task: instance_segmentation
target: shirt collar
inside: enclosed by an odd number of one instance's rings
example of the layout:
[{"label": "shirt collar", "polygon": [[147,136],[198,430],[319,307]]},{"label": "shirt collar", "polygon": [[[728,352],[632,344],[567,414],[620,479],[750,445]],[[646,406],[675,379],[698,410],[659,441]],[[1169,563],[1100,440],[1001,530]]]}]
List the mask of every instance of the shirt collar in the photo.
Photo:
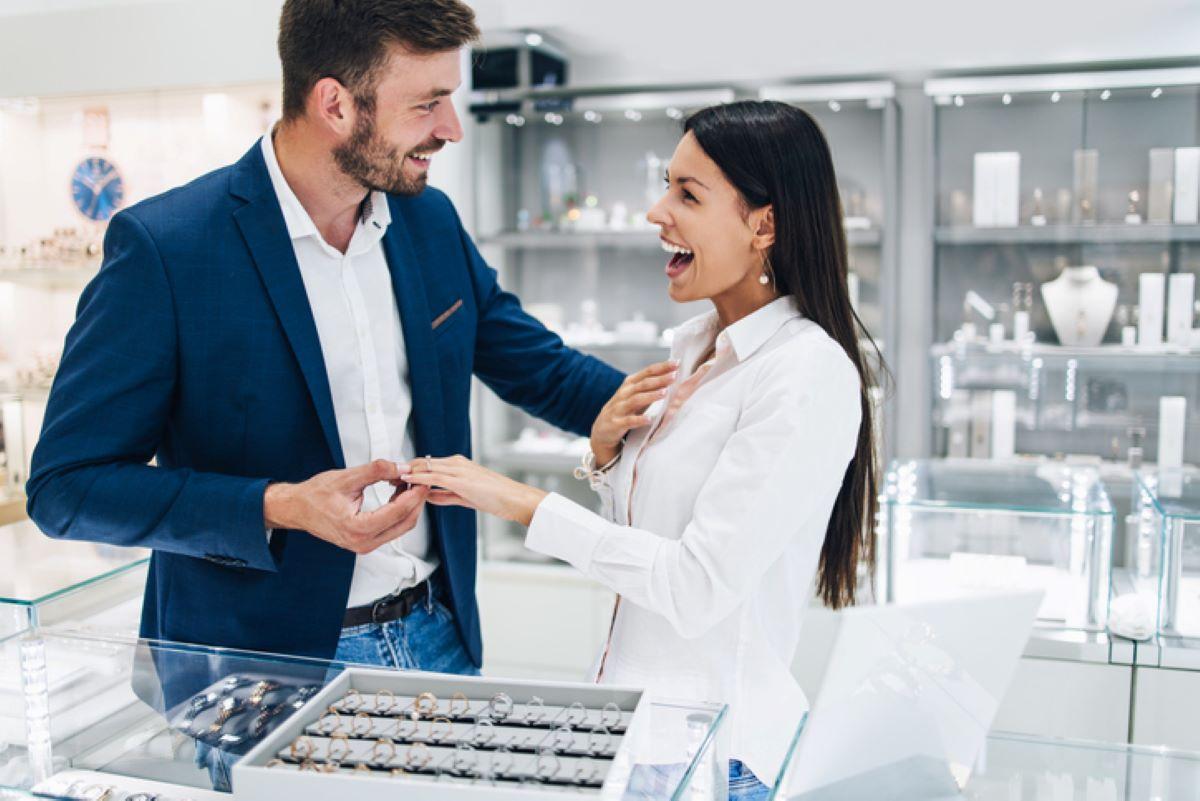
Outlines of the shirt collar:
[{"label": "shirt collar", "polygon": [[[261,140],[264,158],[273,188],[277,196],[290,238],[294,240],[312,236],[322,241],[319,231],[287,182],[279,165],[274,147],[273,128]],[[360,224],[367,227],[372,234],[385,231],[392,220],[386,194],[373,190],[364,201]]]},{"label": "shirt collar", "polygon": [[[801,316],[791,296],[783,296],[765,305],[719,332],[715,336],[728,340],[738,361],[746,360],[771,338],[785,323]],[[681,352],[698,339],[706,340],[705,345],[712,342],[711,338],[719,326],[719,317],[714,310],[689,320],[676,329],[675,337]]]}]

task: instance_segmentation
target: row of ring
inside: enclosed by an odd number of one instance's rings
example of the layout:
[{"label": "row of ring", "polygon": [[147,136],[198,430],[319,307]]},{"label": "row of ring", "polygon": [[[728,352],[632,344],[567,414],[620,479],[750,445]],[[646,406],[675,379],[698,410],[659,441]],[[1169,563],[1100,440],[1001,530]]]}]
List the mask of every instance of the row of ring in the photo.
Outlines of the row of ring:
[{"label": "row of ring", "polygon": [[[486,769],[482,770],[477,752],[469,745],[462,745],[431,769],[434,753],[421,742],[407,747],[402,767],[391,766],[398,753],[395,743],[383,738],[374,744],[368,760],[353,762],[353,771],[361,773],[376,773],[388,770],[392,776],[411,775],[431,771],[440,776],[445,772],[489,780],[495,779],[516,780],[527,778],[542,782],[558,780],[562,765],[560,755],[547,750],[537,754],[533,774],[518,774],[514,772],[516,761],[512,753],[504,749],[493,751]],[[300,769],[331,773],[339,772],[346,767],[343,762],[349,755],[349,751],[336,757],[330,757],[326,760],[314,758],[311,754],[301,756],[291,752],[288,760],[276,758],[267,763],[266,767],[273,768],[298,764]],[[576,769],[568,781],[577,784],[585,784],[599,781],[602,777],[602,765],[589,758],[576,759]]]},{"label": "row of ring", "polygon": [[[396,710],[397,699],[393,692],[385,689],[374,693],[370,711],[380,716],[404,715],[416,720],[423,716],[430,717],[437,715],[439,702],[437,696],[430,692],[422,692],[401,710]],[[449,698],[446,718],[485,718],[509,720],[516,706],[511,696],[503,692],[495,694],[479,712],[472,714],[470,710],[470,700],[464,693],[456,692]],[[542,697],[533,696],[525,705],[526,713],[519,720],[531,725],[544,723],[555,724],[565,715],[567,724],[578,725],[585,723],[589,710],[582,702],[576,702],[561,709],[552,720],[545,720],[549,712]],[[338,703],[329,707],[330,712],[364,713],[367,704],[361,692],[351,688]],[[600,710],[600,724],[611,729],[619,727],[623,712],[615,702],[608,702]],[[387,706],[382,703],[386,698]]]},{"label": "row of ring", "polygon": [[[428,736],[418,737],[416,723],[413,732],[401,732],[398,725],[393,736],[383,736],[378,739],[390,741],[398,739],[406,743],[445,745],[461,743],[483,748],[493,746],[528,751],[534,751],[549,748],[562,752],[569,751],[576,743],[576,732],[565,726],[550,730],[535,743],[533,735],[519,730],[506,740],[499,740],[495,725],[485,720],[475,724],[465,738],[454,738],[453,723],[447,719],[442,718],[431,721]],[[614,745],[614,734],[604,727],[595,727],[589,731],[583,749],[584,753],[593,756],[610,755]],[[320,731],[312,732],[313,736],[329,736],[331,750],[335,743],[344,743],[347,750],[351,739],[359,740],[376,738],[377,734],[372,728],[365,731],[324,733]],[[308,735],[302,735],[292,743],[293,751],[300,741],[308,741],[311,750],[311,742]]]}]

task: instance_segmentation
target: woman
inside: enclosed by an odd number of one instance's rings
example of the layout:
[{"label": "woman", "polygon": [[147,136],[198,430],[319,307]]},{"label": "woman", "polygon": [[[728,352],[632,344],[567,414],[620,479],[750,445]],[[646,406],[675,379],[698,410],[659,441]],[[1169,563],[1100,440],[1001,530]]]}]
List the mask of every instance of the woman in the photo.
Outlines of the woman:
[{"label": "woman", "polygon": [[629,377],[595,420],[585,474],[603,499],[601,516],[558,496],[511,480],[460,458],[416,460],[404,480],[433,487],[429,502],[473,507],[529,526],[526,547],[568,562],[618,593],[618,605],[597,677],[601,682],[642,687],[662,696],[722,701],[731,705],[730,798],[765,798],[807,703],[790,671],[803,615],[814,590],[834,609],[854,602],[859,561],[873,566],[876,486],[868,369],[858,343],[862,328],[848,300],[845,238],[831,155],[817,124],[801,110],[775,102],[744,102],[705,109],[691,116],[669,166],[666,194],[648,214],[672,255],[666,267],[670,297],[678,303],[708,298],[715,310],[677,328],[670,360]]}]

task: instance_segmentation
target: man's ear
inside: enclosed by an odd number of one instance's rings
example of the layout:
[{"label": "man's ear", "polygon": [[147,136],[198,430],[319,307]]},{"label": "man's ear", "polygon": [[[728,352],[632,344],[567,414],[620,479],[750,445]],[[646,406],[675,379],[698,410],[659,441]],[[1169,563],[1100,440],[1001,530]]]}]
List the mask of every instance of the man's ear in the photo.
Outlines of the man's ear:
[{"label": "man's ear", "polygon": [[354,129],[357,109],[349,90],[334,77],[323,77],[313,86],[309,96],[309,111],[314,120],[318,120],[325,127],[340,138],[348,137]]}]

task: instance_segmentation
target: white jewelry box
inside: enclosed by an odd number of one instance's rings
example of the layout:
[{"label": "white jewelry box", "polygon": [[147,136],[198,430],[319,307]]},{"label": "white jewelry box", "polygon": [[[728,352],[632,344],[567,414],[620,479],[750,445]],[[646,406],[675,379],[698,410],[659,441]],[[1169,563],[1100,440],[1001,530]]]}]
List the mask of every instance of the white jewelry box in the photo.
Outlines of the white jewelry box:
[{"label": "white jewelry box", "polygon": [[[401,795],[408,801],[449,801],[453,799],[484,799],[506,801],[521,799],[621,799],[634,764],[630,743],[646,737],[646,715],[639,712],[645,698],[641,690],[577,683],[555,683],[454,676],[439,674],[352,668],[345,670],[232,767],[233,797],[238,801],[263,801],[285,797],[291,801],[324,801],[331,798],[353,798],[357,801],[389,801]],[[613,715],[608,722],[616,721],[613,705],[620,710],[619,741],[604,757],[594,759],[586,755],[548,755],[534,743],[532,749],[505,751],[434,746],[420,747],[401,744],[380,747],[365,728],[364,739],[354,739],[355,750],[339,742],[337,761],[341,762],[365,749],[379,762],[371,773],[354,771],[345,764],[340,772],[330,773],[300,768],[291,762],[280,764],[280,758],[302,735],[311,739],[309,755],[318,760],[333,747],[333,741],[313,734],[315,723],[322,730],[346,731],[342,724],[322,723],[353,689],[362,697],[394,697],[397,708],[411,707],[425,693],[438,699],[435,710],[426,712],[422,726],[432,726],[436,716],[449,723],[451,699],[466,696],[465,712],[475,713],[502,694],[512,701],[511,721],[520,722],[535,708],[548,718],[547,725],[581,703],[590,717],[580,721],[576,732],[585,736],[600,724],[600,715]],[[492,779],[467,778],[455,774],[455,758],[468,759],[468,752],[494,772]],[[586,766],[594,783],[597,769],[602,770],[602,785],[595,787],[576,782]],[[555,728],[537,729],[538,737],[554,736]],[[428,772],[435,762],[447,768],[436,776]],[[344,719],[352,726],[351,708],[346,706]],[[390,770],[393,765],[406,772],[394,775]],[[537,697],[544,707],[528,703]],[[404,761],[416,753],[420,755],[410,763]]]}]

